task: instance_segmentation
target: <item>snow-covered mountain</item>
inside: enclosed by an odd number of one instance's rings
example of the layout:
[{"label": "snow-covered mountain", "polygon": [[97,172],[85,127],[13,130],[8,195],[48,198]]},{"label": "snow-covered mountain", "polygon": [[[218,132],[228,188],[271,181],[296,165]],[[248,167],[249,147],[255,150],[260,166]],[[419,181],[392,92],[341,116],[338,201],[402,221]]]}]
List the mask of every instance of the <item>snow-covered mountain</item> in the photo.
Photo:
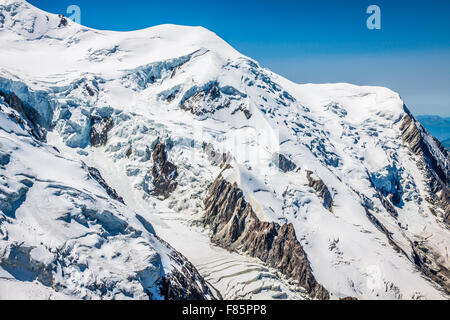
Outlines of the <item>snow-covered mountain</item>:
[{"label": "snow-covered mountain", "polygon": [[21,0],[0,0],[0,298],[16,297],[69,298],[276,299],[448,299],[450,292],[450,248],[449,153],[411,115],[398,94],[382,87],[357,87],[349,84],[298,85],[263,68],[204,28],[164,25],[132,32],[99,31],[80,26],[61,16],[46,13]]}]

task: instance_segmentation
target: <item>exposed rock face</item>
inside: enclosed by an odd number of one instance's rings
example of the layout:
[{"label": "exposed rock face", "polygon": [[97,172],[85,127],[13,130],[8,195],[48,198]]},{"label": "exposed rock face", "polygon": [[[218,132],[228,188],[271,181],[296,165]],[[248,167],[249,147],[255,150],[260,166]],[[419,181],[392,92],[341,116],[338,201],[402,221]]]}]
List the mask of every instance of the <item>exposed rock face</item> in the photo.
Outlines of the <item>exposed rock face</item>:
[{"label": "exposed rock face", "polygon": [[95,94],[94,90],[87,84],[85,84],[85,88],[89,95],[89,96],[93,97]]},{"label": "exposed rock face", "polygon": [[233,156],[229,153],[220,153],[215,150],[213,146],[209,143],[204,143],[202,147],[212,165],[216,166],[220,166],[222,167],[226,164],[230,162]]},{"label": "exposed rock face", "polygon": [[60,19],[60,21],[58,27],[59,28],[64,27],[68,25],[68,21],[67,18],[60,14],[58,15]]},{"label": "exposed rock face", "polygon": [[93,167],[89,167],[88,169],[89,173],[93,179],[97,181],[105,190],[109,196],[113,199],[125,204],[123,198],[119,196],[115,189],[111,188],[106,182],[103,178],[98,169],[97,169]]},{"label": "exposed rock face", "polygon": [[450,191],[449,187],[450,177],[450,158],[447,151],[440,143],[436,144],[439,152],[442,154],[442,158],[438,158],[435,151],[424,137],[424,128],[418,123],[414,119],[406,108],[407,113],[404,117],[401,127],[402,138],[404,142],[415,155],[419,156],[418,165],[428,182],[429,192],[427,199],[431,206],[432,212],[442,211],[438,214],[447,225],[450,225]]},{"label": "exposed rock face", "polygon": [[[181,104],[181,108],[192,113],[196,115],[200,115],[210,111],[206,107],[202,107],[202,105],[208,106],[206,105],[211,104],[220,99],[221,95],[219,90],[216,84],[211,84],[207,87],[199,90],[194,94],[186,99]],[[229,100],[224,105],[218,108],[219,109],[225,107],[229,107]]]},{"label": "exposed rock face", "polygon": [[333,202],[333,200],[330,192],[328,188],[325,184],[321,179],[314,179],[313,174],[313,172],[309,171],[307,171],[307,178],[309,182],[309,186],[313,188],[317,193],[324,201],[323,206],[324,204],[324,207],[332,212]]},{"label": "exposed rock face", "polygon": [[294,163],[283,155],[284,154],[279,154],[277,153],[273,155],[273,160],[274,162],[279,168],[281,170],[285,173],[292,171],[294,171],[297,167],[295,163]]},{"label": "exposed rock face", "polygon": [[386,197],[382,194],[377,190],[376,189],[378,197],[379,198],[381,203],[386,210],[387,210],[389,214],[395,218],[399,217],[398,216],[398,212],[389,200],[385,198]]},{"label": "exposed rock face", "polygon": [[[162,297],[166,300],[216,300],[210,288],[194,266],[181,254],[174,249],[166,242],[154,234],[157,240],[170,251],[169,257],[174,266],[178,266],[179,269],[174,268],[164,276],[155,284],[158,295],[154,296],[152,292],[146,291],[150,299],[159,299]],[[54,261],[55,257],[66,267],[71,264],[82,266],[81,262],[70,260],[65,260],[63,251],[55,253],[48,263],[44,263],[33,259],[32,255],[33,247],[28,247],[18,243],[14,243],[5,247],[0,247],[0,266],[5,270],[12,274],[20,274],[21,280],[30,282],[37,281],[47,287],[53,287],[57,291],[61,289],[54,277],[57,271],[57,265]],[[90,289],[94,289],[102,291],[107,289],[105,283],[99,281],[90,285]]]},{"label": "exposed rock face", "polygon": [[244,102],[239,102],[239,98],[244,98],[246,95],[231,87],[219,87],[219,84],[215,82],[211,82],[203,87],[197,87],[191,88],[182,99],[180,105],[181,109],[188,111],[195,115],[200,116],[208,113],[213,114],[219,110],[232,108],[231,114],[234,115],[240,112],[248,119],[252,118],[252,114]]},{"label": "exposed rock face", "polygon": [[11,119],[13,119],[19,124],[26,124],[29,128],[30,134],[35,138],[40,141],[45,141],[46,139],[47,132],[40,124],[40,116],[38,112],[33,108],[25,104],[21,99],[11,92],[7,93],[0,91],[0,98],[2,98],[9,107],[16,111],[17,111],[18,115],[12,114],[9,115]]},{"label": "exposed rock face", "polygon": [[91,118],[91,122],[92,124],[90,134],[90,139],[92,146],[97,147],[106,145],[108,138],[108,133],[113,127],[113,121],[110,117],[104,118],[97,116],[93,115]]},{"label": "exposed rock face", "polygon": [[[442,164],[433,156],[429,146],[424,140],[422,136],[420,124],[416,124],[412,116],[406,114],[401,127],[403,140],[414,154],[419,155],[418,166],[425,176],[429,184],[429,197],[427,200],[433,205],[432,201],[436,201],[437,206],[447,210],[443,218],[444,222],[448,223],[449,210],[448,209],[448,189],[436,173],[435,169],[440,170],[439,165],[442,170]],[[450,272],[444,264],[446,259],[435,252],[433,249],[426,245],[426,242],[410,241],[411,247],[411,251],[405,252],[396,242],[393,238],[391,232],[370,212],[374,209],[369,200],[365,206],[366,212],[369,219],[379,230],[385,234],[392,247],[412,262],[426,276],[441,286],[446,293],[450,293]],[[375,187],[373,179],[369,176],[373,186],[377,192],[379,199],[384,207],[394,218],[398,218],[398,213],[393,204],[399,204],[393,198],[392,192],[388,192],[390,197],[385,197],[384,190],[379,190]],[[396,185],[395,189],[400,190]],[[445,169],[440,172],[444,173]],[[441,192],[441,196],[437,195]]]},{"label": "exposed rock face", "polygon": [[209,287],[205,281],[194,266],[182,255],[170,246],[168,243],[156,236],[159,240],[161,242],[167,246],[171,251],[170,255],[171,259],[175,260],[178,265],[182,266],[181,270],[174,269],[161,280],[160,287],[161,295],[167,300],[215,300],[216,298],[212,293]]},{"label": "exposed rock face", "polygon": [[293,225],[288,223],[282,226],[276,223],[263,222],[259,220],[251,206],[244,198],[242,190],[219,176],[210,188],[209,194],[205,201],[205,214],[204,222],[212,231],[212,242],[227,249],[248,254],[261,260],[271,267],[275,268],[288,277],[298,282],[298,285],[304,288],[313,299],[329,299],[329,292],[316,281],[305,252],[296,237]]},{"label": "exposed rock face", "polygon": [[241,104],[236,109],[235,108],[231,114],[233,115],[237,113],[238,112],[242,112],[245,116],[247,120],[251,118],[252,116],[251,112],[246,108],[245,108],[243,104]]},{"label": "exposed rock face", "polygon": [[[450,172],[449,171],[449,161],[448,152],[444,149],[440,143],[436,143],[436,139],[429,137],[427,141],[425,130],[413,117],[405,107],[406,114],[403,118],[402,123],[400,128],[403,141],[412,153],[417,156],[417,166],[424,176],[428,186],[426,198],[430,205],[430,209],[436,216],[441,218],[444,223],[449,224],[450,207],[449,190],[448,185]],[[411,245],[411,251],[406,252],[394,239],[391,232],[371,213],[374,209],[370,201],[366,201],[365,207],[368,218],[379,230],[385,234],[392,247],[411,261],[426,276],[441,286],[444,291],[448,294],[450,291],[450,272],[445,265],[446,258],[441,256],[424,241],[415,241],[409,240]],[[392,190],[384,190],[376,187],[376,181],[377,177],[373,175],[369,175],[369,179],[377,193],[379,199],[384,207],[394,218],[398,218],[398,212],[394,206],[401,207],[402,203],[401,197],[402,189],[398,178],[394,175],[391,179]],[[437,147],[436,149],[431,145],[429,140],[434,141]]]},{"label": "exposed rock face", "polygon": [[413,260],[417,267],[427,276],[437,283],[444,289],[447,294],[450,294],[450,271],[444,266],[440,262],[442,258],[434,253],[428,248],[424,245],[416,241],[411,244],[413,256]]},{"label": "exposed rock face", "polygon": [[394,240],[390,231],[374,216],[371,212],[372,209],[368,207],[365,207],[366,214],[369,219],[376,228],[383,233],[384,233],[389,242],[389,243],[397,252],[402,254],[409,259],[409,257],[407,253],[403,250],[401,248]]},{"label": "exposed rock face", "polygon": [[152,155],[153,163],[152,173],[154,189],[153,188],[152,195],[153,195],[163,199],[167,199],[176,188],[178,184],[176,180],[178,176],[177,167],[172,163],[168,159],[166,148],[166,144],[158,142],[155,147]]},{"label": "exposed rock face", "polygon": [[415,264],[418,269],[425,275],[440,285],[448,295],[450,292],[450,271],[440,262],[446,260],[434,252],[423,243],[417,242],[418,241],[411,242],[411,252],[405,252],[396,242],[393,238],[391,232],[372,214],[373,208],[372,204],[369,202],[365,204],[365,208],[367,216],[377,229],[384,233],[390,244],[397,252],[405,256],[409,260]]}]

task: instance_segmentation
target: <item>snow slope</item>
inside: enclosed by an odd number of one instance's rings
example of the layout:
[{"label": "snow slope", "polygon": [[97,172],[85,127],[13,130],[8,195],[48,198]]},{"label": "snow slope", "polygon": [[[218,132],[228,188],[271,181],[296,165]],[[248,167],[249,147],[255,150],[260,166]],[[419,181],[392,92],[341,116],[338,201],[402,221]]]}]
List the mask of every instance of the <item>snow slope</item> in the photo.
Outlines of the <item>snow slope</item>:
[{"label": "snow slope", "polygon": [[[438,195],[448,201],[448,156],[419,124],[414,122],[411,130],[417,127],[422,148],[431,151],[426,156],[409,148],[403,129],[408,113],[399,95],[386,88],[356,86],[348,84],[299,85],[260,67],[257,62],[240,54],[213,33],[203,28],[166,25],[130,32],[116,32],[93,30],[44,12],[20,0],[0,0],[0,92],[16,94],[26,106],[37,112],[33,122],[48,132],[45,146],[36,146],[31,137],[24,141],[4,115],[1,126],[3,135],[2,152],[12,154],[19,164],[2,168],[15,194],[27,189],[13,216],[2,209],[9,236],[4,242],[5,249],[24,240],[31,249],[41,238],[57,249],[68,240],[70,251],[79,259],[89,259],[88,270],[122,284],[128,270],[140,270],[164,254],[157,241],[136,216],[150,222],[158,234],[189,259],[224,298],[310,298],[307,292],[283,275],[283,269],[274,269],[238,250],[232,253],[209,242],[209,227],[203,223],[205,200],[212,182],[220,175],[240,188],[259,220],[280,224],[292,224],[298,241],[304,250],[315,279],[329,291],[332,300],[350,296],[362,299],[447,299],[449,292],[449,256],[448,207],[432,200]],[[91,206],[98,212],[109,212],[107,221],[119,219],[112,231],[113,237],[104,241],[105,250],[98,250],[99,225],[60,227],[75,208]],[[91,281],[75,269],[56,291],[82,298],[98,296],[82,288]],[[99,170],[107,184],[116,190],[126,205],[109,200],[103,189],[94,183],[88,183],[81,161]],[[156,183],[162,179],[174,180],[176,187],[167,198],[156,195]],[[123,250],[138,250],[138,255],[112,263],[114,253]],[[142,297],[142,285],[125,283],[123,290],[135,297]],[[131,231],[123,235],[114,231],[118,227],[143,232],[138,239],[133,238]],[[157,145],[166,147],[167,159],[154,159]],[[104,133],[105,144],[93,141],[92,128]],[[282,155],[296,169],[285,169],[277,155]],[[35,255],[38,259],[51,259],[51,253],[37,250]],[[35,177],[36,182],[25,184],[18,177]],[[102,127],[103,120],[113,122],[112,128]],[[104,274],[99,266],[113,263]],[[177,168],[165,176],[164,168]],[[333,202],[325,206],[324,194]],[[105,297],[110,298],[119,293],[113,291]],[[59,192],[53,191],[57,181]],[[14,282],[27,281],[16,277]]]},{"label": "snow slope", "polygon": [[[0,293],[1,298],[43,298],[123,299],[127,298],[142,299],[150,298],[161,299],[165,297],[160,291],[161,281],[175,271],[188,267],[183,259],[176,256],[173,249],[157,237],[151,224],[120,202],[110,198],[104,188],[99,184],[83,162],[63,157],[57,149],[39,141],[29,134],[31,129],[17,111],[9,107],[2,96],[0,100],[0,155],[1,159],[0,174],[1,181],[0,192],[0,278],[1,282]],[[205,289],[205,295],[211,299],[210,293]]]}]

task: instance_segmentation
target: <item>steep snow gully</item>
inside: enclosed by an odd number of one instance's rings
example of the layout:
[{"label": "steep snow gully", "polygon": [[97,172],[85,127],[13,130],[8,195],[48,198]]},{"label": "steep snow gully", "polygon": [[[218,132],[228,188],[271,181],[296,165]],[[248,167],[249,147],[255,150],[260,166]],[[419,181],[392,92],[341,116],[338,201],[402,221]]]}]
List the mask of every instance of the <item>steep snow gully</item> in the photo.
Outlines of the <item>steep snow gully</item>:
[{"label": "steep snow gully", "polygon": [[238,52],[205,28],[163,25],[132,32],[99,31],[83,27],[62,17],[39,10],[23,0],[0,0],[0,298],[80,299],[449,299],[450,290],[450,202],[449,198],[450,162],[448,151],[417,122],[397,93],[381,87],[360,87],[348,84],[296,84],[275,74]]}]

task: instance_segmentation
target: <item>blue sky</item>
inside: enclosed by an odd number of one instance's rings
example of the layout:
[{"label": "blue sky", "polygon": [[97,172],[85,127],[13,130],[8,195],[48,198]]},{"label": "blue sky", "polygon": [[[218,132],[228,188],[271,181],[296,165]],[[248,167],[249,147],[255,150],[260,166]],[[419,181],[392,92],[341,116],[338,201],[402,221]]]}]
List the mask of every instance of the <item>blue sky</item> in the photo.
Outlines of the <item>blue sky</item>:
[{"label": "blue sky", "polygon": [[[410,109],[417,114],[435,114],[450,117],[450,0],[415,1],[411,0],[242,0],[215,0],[175,0],[167,1],[137,0],[117,1],[95,0],[28,0],[34,5],[44,10],[56,13],[64,13],[69,5],[78,5],[81,10],[81,23],[93,28],[123,31],[140,29],[164,23],[203,26],[213,31],[242,53],[253,58],[266,67],[298,83],[348,82],[363,85],[374,85],[387,86],[400,93]],[[366,26],[366,21],[369,16],[366,12],[367,7],[374,4],[381,8],[381,30],[369,30]]]}]

